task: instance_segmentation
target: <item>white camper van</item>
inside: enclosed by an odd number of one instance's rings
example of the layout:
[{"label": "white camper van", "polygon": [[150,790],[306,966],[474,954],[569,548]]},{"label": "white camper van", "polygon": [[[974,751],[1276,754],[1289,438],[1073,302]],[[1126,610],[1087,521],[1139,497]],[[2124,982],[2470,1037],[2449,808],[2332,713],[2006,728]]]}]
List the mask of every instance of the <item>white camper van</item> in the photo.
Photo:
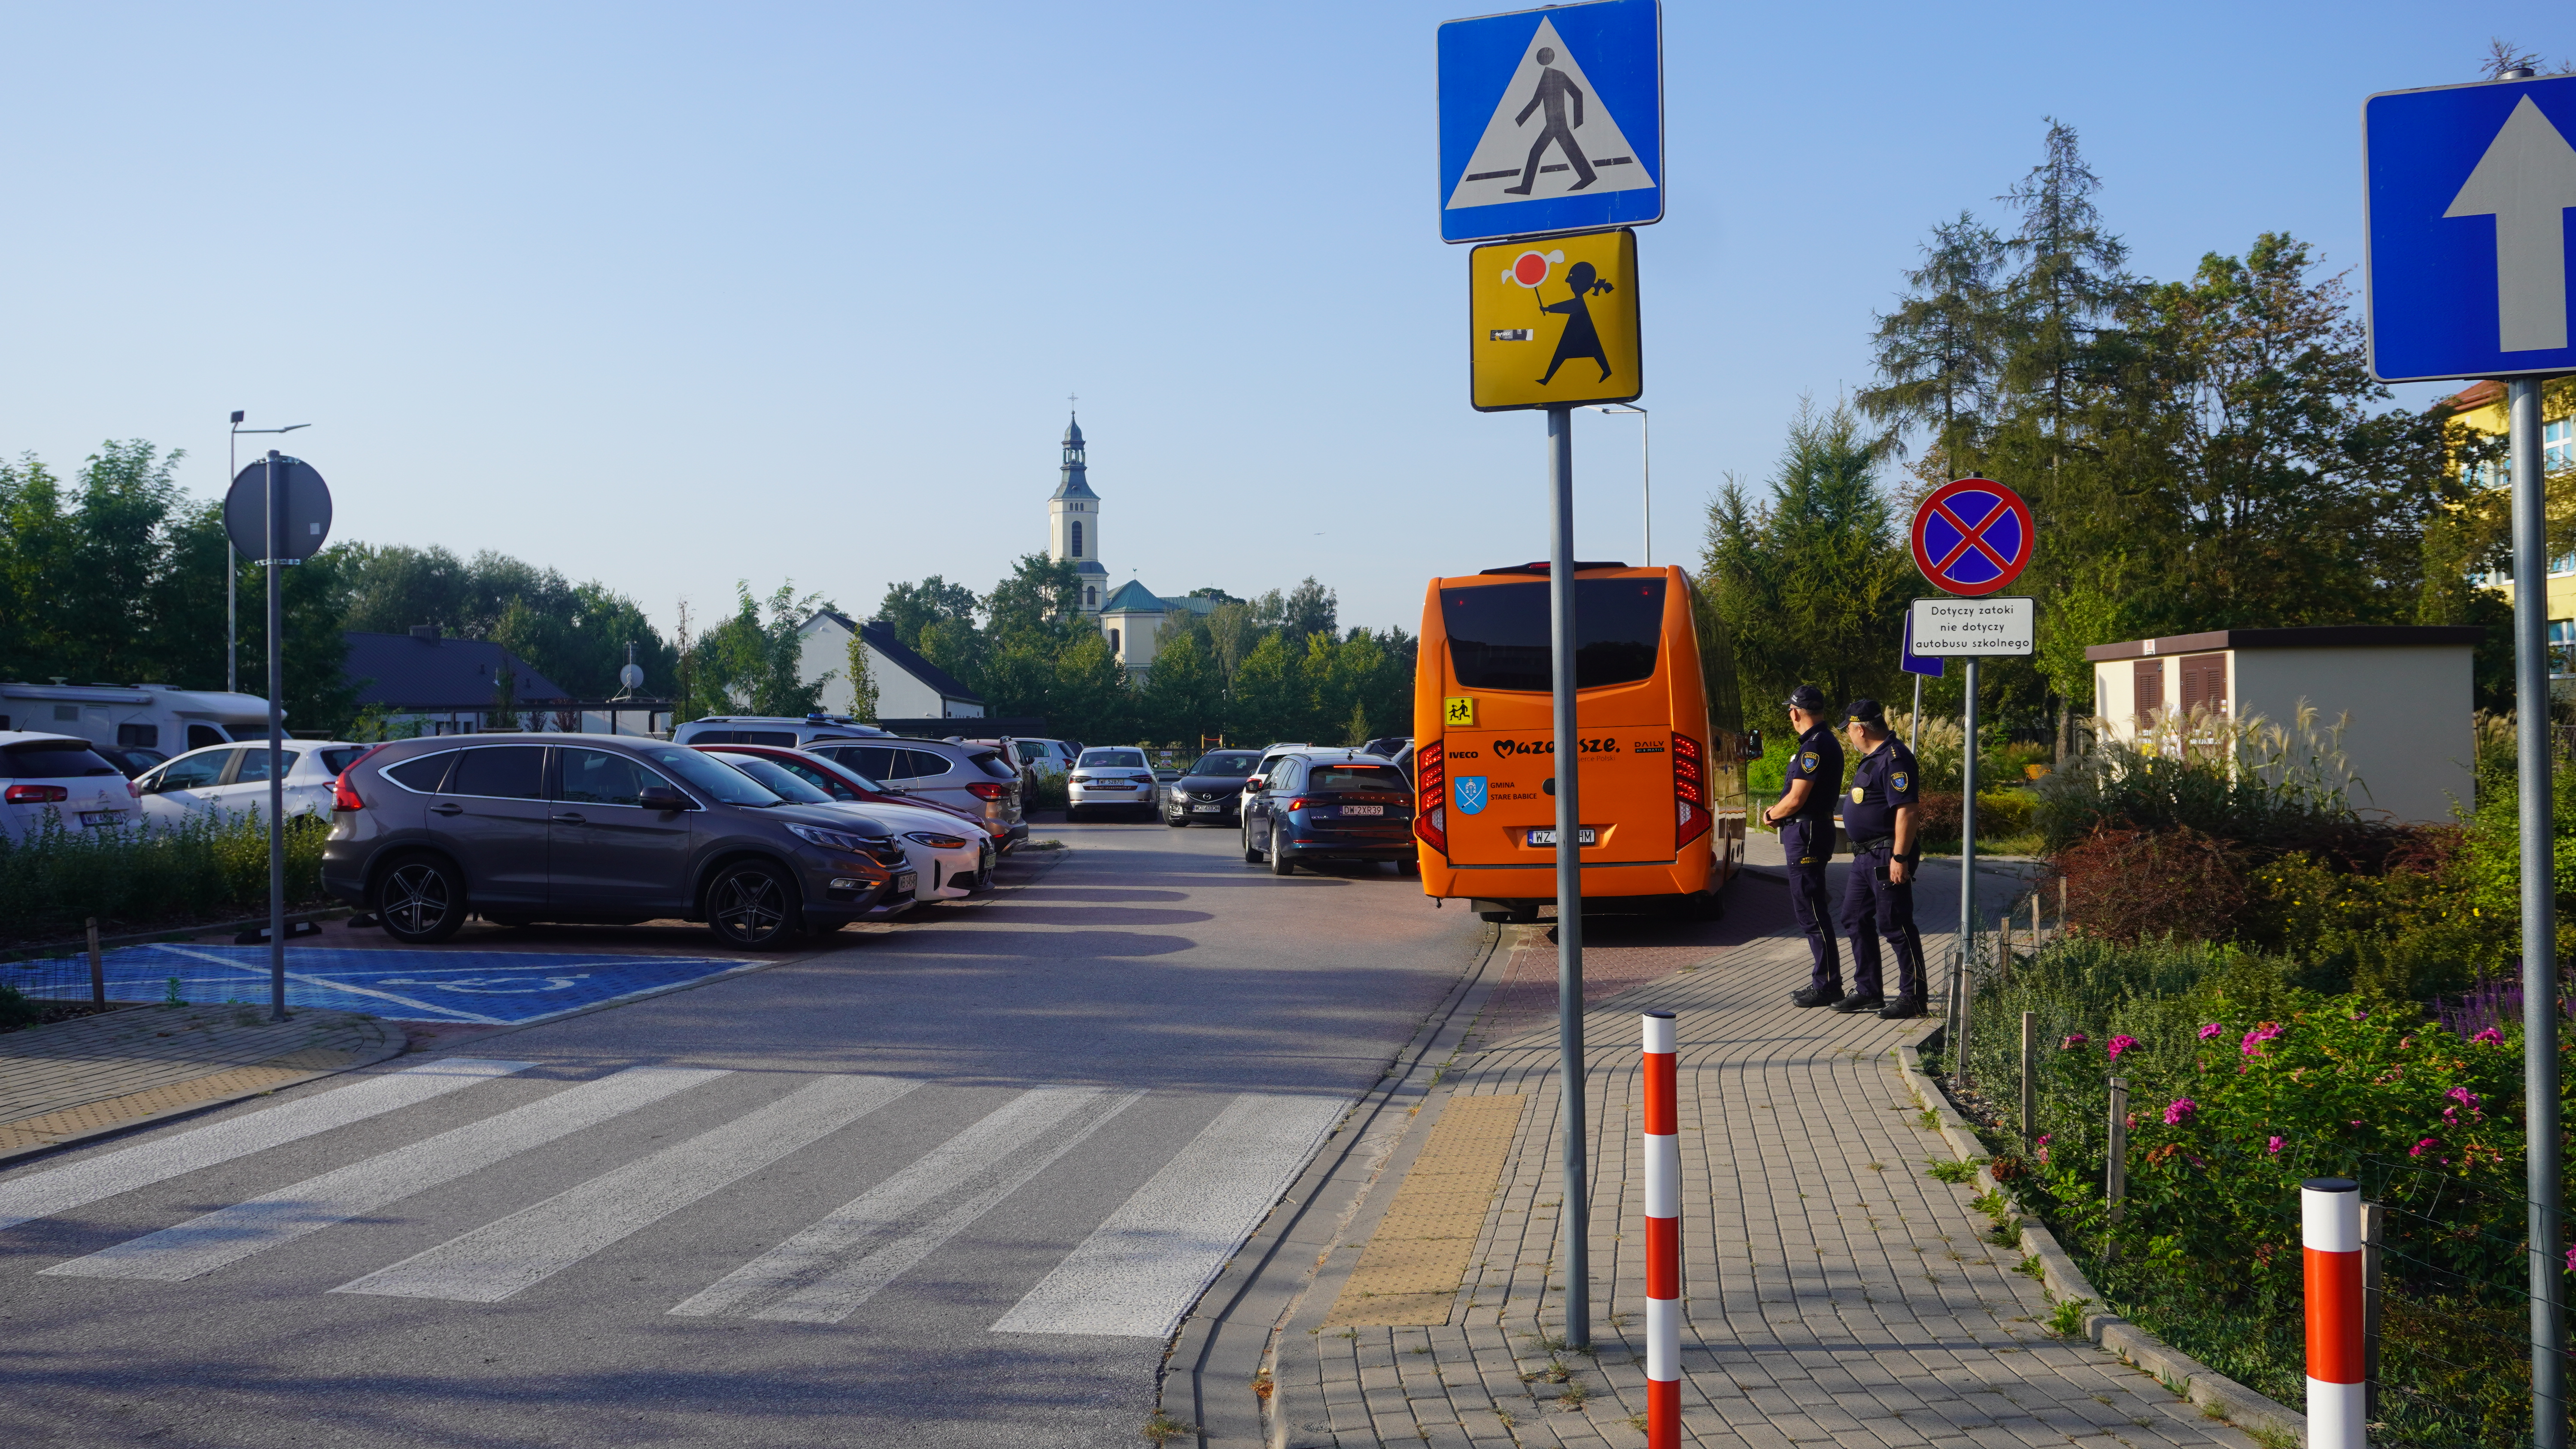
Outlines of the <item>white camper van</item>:
[{"label": "white camper van", "polygon": [[209,745],[267,737],[267,702],[252,694],[179,690],[155,683],[124,686],[0,682],[0,730],[34,731],[80,737],[96,745],[153,750],[172,756]]}]

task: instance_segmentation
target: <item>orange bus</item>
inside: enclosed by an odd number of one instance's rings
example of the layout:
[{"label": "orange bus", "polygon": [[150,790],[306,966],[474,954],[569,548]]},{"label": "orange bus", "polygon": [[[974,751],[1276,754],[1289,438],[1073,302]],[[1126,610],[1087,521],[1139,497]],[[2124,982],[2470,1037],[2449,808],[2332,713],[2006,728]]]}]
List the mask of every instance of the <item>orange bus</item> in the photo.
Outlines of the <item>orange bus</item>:
[{"label": "orange bus", "polygon": [[[1741,867],[1745,842],[1747,743],[1725,639],[1680,568],[1576,563],[1581,889],[1586,911],[1673,912],[1707,918],[1718,914],[1720,893]],[[1530,921],[1555,898],[1555,786],[1548,566],[1541,562],[1431,580],[1425,601],[1416,680],[1416,839],[1426,895],[1469,899],[1486,920]]]}]

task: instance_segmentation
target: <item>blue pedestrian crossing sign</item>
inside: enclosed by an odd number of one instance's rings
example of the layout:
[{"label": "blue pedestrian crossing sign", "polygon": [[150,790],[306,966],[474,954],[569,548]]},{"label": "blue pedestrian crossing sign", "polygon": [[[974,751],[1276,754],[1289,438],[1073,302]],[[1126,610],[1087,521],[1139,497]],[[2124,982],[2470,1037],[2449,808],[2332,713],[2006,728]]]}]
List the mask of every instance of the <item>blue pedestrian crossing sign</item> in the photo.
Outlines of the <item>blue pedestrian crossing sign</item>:
[{"label": "blue pedestrian crossing sign", "polygon": [[2368,296],[2372,369],[2384,381],[2454,380],[2576,371],[2576,329],[2571,329],[2568,218],[2576,193],[2576,76],[2489,82],[2373,95],[2363,105],[2369,245]]},{"label": "blue pedestrian crossing sign", "polygon": [[1597,0],[1587,3],[1447,22],[1439,27],[1440,213],[1443,240],[1455,243],[1595,230],[1656,222],[1663,215],[1664,175],[1659,0]]}]

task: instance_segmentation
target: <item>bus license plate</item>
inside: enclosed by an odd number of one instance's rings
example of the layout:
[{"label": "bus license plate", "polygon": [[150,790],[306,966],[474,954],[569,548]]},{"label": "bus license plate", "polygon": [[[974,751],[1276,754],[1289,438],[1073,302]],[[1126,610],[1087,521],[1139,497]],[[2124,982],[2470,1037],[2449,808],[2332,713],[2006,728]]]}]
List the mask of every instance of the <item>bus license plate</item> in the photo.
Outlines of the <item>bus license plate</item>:
[{"label": "bus license plate", "polygon": [[[1557,843],[1557,832],[1553,829],[1533,829],[1528,832],[1528,843],[1534,847],[1554,847]],[[1578,846],[1592,846],[1597,844],[1597,829],[1592,827],[1580,827],[1578,831]]]},{"label": "bus license plate", "polygon": [[1341,814],[1346,817],[1367,816],[1383,816],[1385,807],[1381,805],[1349,805],[1341,808]]}]

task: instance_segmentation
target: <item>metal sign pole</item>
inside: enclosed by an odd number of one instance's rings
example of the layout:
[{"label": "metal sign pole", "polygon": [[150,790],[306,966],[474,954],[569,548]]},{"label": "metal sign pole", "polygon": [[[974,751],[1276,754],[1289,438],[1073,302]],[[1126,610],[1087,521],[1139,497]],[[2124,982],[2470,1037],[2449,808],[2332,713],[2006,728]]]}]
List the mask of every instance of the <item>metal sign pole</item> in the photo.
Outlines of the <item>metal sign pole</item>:
[{"label": "metal sign pole", "polygon": [[1562,1196],[1565,1267],[1565,1340],[1571,1349],[1588,1347],[1588,1176],[1586,1158],[1579,785],[1575,663],[1577,651],[1571,476],[1571,408],[1558,404],[1547,408],[1551,502],[1550,567],[1553,725],[1561,1096],[1564,1182]]},{"label": "metal sign pole", "polygon": [[1962,790],[1959,921],[1952,986],[1951,1037],[1948,1043],[1954,1085],[1964,1088],[1967,1080],[1966,1049],[1969,1026],[1969,998],[1973,985],[1974,924],[1976,920],[1975,831],[1977,776],[1977,730],[1978,660],[1972,655],[1965,660],[1963,725],[1964,731]]},{"label": "metal sign pole", "polygon": [[2558,974],[2555,936],[2550,672],[2546,644],[2546,515],[2542,465],[2542,383],[2534,378],[2508,382],[2509,448],[2514,556],[2522,965],[2524,1003],[2531,1361],[2535,1449],[2566,1449],[2564,1300],[2557,1238],[2562,1196],[2557,1046]]},{"label": "metal sign pole", "polygon": [[283,621],[280,565],[285,543],[286,488],[280,471],[281,455],[273,448],[267,455],[266,531],[268,748],[269,800],[268,823],[270,876],[269,895],[272,1021],[287,1021],[285,996],[285,821],[283,815],[282,649]]}]

